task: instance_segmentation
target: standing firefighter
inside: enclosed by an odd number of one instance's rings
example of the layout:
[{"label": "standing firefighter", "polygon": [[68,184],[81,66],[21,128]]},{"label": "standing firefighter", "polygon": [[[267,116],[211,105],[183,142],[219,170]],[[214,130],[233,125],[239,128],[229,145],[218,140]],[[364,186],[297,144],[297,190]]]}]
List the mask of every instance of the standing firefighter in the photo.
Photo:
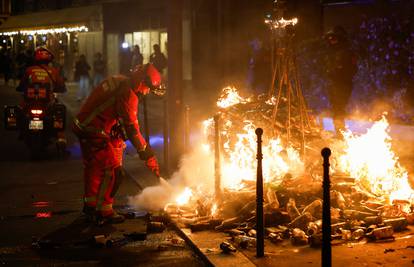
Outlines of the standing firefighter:
[{"label": "standing firefighter", "polygon": [[356,58],[355,54],[351,51],[346,32],[341,26],[335,26],[333,30],[329,31],[325,36],[327,44],[327,51],[325,59],[325,72],[328,85],[327,88],[328,97],[331,105],[332,113],[336,132],[338,133],[340,129],[344,129],[345,125],[344,121],[346,114],[346,108],[352,92],[353,78],[357,70]]},{"label": "standing firefighter", "polygon": [[140,159],[146,161],[146,166],[159,177],[159,166],[153,152],[141,134],[137,118],[139,97],[147,94],[161,83],[160,73],[150,64],[137,66],[130,72],[129,77],[122,75],[111,76],[98,85],[84,103],[74,121],[73,129],[80,141],[84,167],[84,179],[85,183],[84,206],[83,212],[90,218],[96,215],[98,222],[119,223],[123,222],[125,218],[114,211],[112,207],[114,197],[123,177],[122,157],[125,146],[121,136],[126,136],[137,150]]}]

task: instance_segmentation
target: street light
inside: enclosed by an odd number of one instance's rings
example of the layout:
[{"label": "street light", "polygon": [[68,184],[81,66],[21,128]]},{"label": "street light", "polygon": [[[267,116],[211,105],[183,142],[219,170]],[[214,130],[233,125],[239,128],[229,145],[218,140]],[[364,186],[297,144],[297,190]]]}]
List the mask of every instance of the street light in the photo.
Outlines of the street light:
[{"label": "street light", "polygon": [[123,42],[121,46],[122,46],[123,49],[127,49],[129,46],[128,42]]}]

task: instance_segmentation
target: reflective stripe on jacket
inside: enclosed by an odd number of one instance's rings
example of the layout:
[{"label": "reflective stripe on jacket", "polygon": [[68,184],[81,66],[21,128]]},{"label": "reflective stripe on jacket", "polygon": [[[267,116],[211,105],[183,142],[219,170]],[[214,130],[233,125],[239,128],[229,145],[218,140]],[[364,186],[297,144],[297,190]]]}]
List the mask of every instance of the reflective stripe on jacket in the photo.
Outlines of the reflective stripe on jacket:
[{"label": "reflective stripe on jacket", "polygon": [[120,120],[127,127],[131,127],[135,128],[136,136],[127,136],[136,140],[131,141],[140,145],[137,149],[140,149],[146,145],[145,140],[140,132],[137,114],[139,101],[137,95],[132,91],[129,78],[122,75],[110,76],[93,90],[82,106],[79,113],[75,119],[74,131],[79,134],[79,129],[83,135],[89,136],[92,138],[96,137],[109,136],[112,127]]}]

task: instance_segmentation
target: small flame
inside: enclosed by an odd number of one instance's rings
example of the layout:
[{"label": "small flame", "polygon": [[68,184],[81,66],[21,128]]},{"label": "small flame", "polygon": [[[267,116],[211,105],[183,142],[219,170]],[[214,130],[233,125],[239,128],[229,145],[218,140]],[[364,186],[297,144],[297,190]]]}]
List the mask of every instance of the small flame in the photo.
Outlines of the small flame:
[{"label": "small flame", "polygon": [[186,187],[182,193],[176,198],[176,203],[181,206],[187,204],[190,200],[193,194],[191,189],[188,187]]},{"label": "small flame", "polygon": [[216,214],[217,216],[218,207],[216,203],[214,203],[211,208],[211,215],[213,218]]},{"label": "small flame", "polygon": [[278,99],[274,96],[273,96],[265,102],[266,104],[271,105],[276,105],[276,100]]},{"label": "small flame", "polygon": [[250,99],[246,99],[240,96],[236,88],[232,87],[227,87],[223,89],[222,94],[218,100],[217,102],[217,106],[221,108],[225,108],[241,103],[245,103],[250,102]]}]

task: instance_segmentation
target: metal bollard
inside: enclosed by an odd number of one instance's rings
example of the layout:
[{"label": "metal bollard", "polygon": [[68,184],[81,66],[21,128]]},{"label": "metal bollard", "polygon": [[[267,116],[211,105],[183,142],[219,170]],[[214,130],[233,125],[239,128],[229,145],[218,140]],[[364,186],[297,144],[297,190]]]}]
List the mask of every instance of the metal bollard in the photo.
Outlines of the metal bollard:
[{"label": "metal bollard", "polygon": [[330,168],[329,158],[331,154],[331,150],[328,148],[324,148],[321,152],[323,159],[323,208],[322,231],[322,267],[331,267],[332,263],[331,240],[331,225],[330,204],[330,187],[329,166]]},{"label": "metal bollard", "polygon": [[166,96],[163,101],[163,127],[163,150],[164,169],[167,176],[169,176],[169,160],[168,162],[169,154],[169,137],[168,133],[169,129],[168,119],[169,121],[168,112],[168,101]]},{"label": "metal bollard", "polygon": [[189,105],[186,105],[185,107],[184,120],[184,148],[186,153],[189,151],[190,147],[190,109]]},{"label": "metal bollard", "polygon": [[214,140],[215,142],[215,159],[214,163],[215,177],[215,198],[217,202],[220,202],[221,198],[221,174],[220,153],[220,114],[216,114],[214,117],[215,129],[215,136]]},{"label": "metal bollard", "polygon": [[264,257],[264,225],[263,202],[263,185],[262,162],[263,157],[262,150],[262,141],[263,129],[257,128],[255,132],[257,136],[257,170],[256,193],[256,224],[257,237],[256,254],[257,257]]}]

